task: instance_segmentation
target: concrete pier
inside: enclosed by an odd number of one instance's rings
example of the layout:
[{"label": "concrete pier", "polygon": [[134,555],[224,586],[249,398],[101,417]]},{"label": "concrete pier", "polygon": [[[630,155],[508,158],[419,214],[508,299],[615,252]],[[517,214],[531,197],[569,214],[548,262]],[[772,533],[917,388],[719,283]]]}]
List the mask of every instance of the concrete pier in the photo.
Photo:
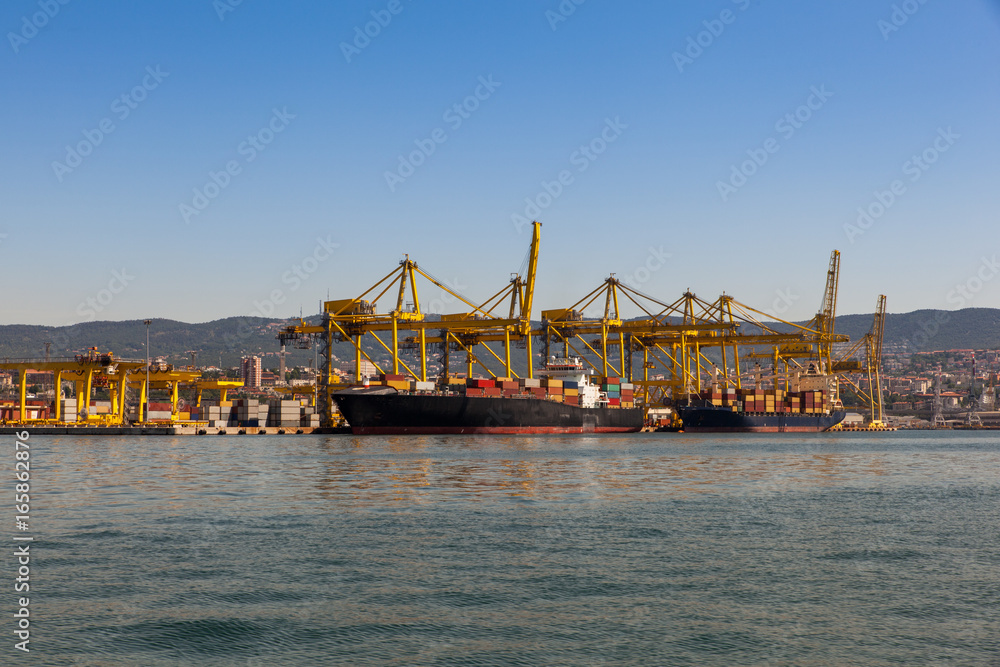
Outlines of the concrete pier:
[{"label": "concrete pier", "polygon": [[266,435],[347,434],[351,432],[349,428],[273,427],[244,427],[238,426],[216,427],[175,425],[171,426],[129,426],[119,427],[97,426],[60,426],[48,425],[32,426],[28,425],[14,426],[0,426],[0,435],[11,435],[27,430],[30,435],[68,435],[91,436],[180,435]]}]

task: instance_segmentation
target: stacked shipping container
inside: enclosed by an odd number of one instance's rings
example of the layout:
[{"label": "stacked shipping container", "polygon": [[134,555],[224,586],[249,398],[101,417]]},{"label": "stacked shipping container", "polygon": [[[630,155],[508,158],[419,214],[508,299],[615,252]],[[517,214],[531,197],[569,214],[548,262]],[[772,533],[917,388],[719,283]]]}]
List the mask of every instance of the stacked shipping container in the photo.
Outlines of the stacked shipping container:
[{"label": "stacked shipping container", "polygon": [[828,412],[831,407],[830,400],[825,391],[811,391],[789,392],[779,389],[757,389],[716,388],[698,393],[699,398],[715,406],[731,408],[736,411],[751,413],[799,413],[816,414]]}]

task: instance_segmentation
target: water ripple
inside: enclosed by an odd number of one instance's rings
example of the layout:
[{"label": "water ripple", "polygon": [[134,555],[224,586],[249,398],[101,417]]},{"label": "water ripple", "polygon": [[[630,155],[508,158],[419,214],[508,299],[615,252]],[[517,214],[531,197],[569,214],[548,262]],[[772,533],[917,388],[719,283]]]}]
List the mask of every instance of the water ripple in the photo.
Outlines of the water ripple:
[{"label": "water ripple", "polygon": [[47,665],[92,665],[648,665],[998,664],[1000,535],[999,439],[989,434],[898,433],[881,435],[743,436],[704,437],[669,434],[622,436],[357,438],[350,436],[100,439],[38,436],[32,492],[34,525],[32,599],[39,621],[31,637]]}]

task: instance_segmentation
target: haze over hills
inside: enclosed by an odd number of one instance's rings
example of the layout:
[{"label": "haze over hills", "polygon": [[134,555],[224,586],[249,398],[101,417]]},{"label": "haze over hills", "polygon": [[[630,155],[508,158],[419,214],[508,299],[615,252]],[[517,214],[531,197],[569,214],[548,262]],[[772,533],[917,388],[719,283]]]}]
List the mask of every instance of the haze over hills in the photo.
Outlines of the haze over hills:
[{"label": "haze over hills", "polygon": [[[202,323],[189,323],[160,319],[154,320],[149,330],[151,355],[166,357],[169,362],[177,364],[190,363],[190,352],[195,351],[198,365],[235,366],[243,355],[264,355],[264,367],[277,367],[279,346],[275,336],[286,321],[251,317],[235,317]],[[123,358],[145,358],[146,327],[141,319],[117,322],[102,321],[82,323],[67,327],[51,327],[28,325],[0,325],[0,359],[44,358],[46,342],[51,342],[50,354],[54,357],[73,355],[93,346]],[[908,314],[887,314],[884,339],[886,352],[1000,348],[1000,309],[972,308],[957,311],[919,310]],[[871,329],[873,314],[840,315],[836,321],[836,333],[848,334],[855,341]],[[311,364],[315,351],[295,349],[288,346],[287,367]],[[345,361],[353,358],[349,345],[341,344],[333,353]],[[385,354],[374,341],[369,351],[378,359]],[[523,366],[523,354],[514,354],[518,366]]]}]

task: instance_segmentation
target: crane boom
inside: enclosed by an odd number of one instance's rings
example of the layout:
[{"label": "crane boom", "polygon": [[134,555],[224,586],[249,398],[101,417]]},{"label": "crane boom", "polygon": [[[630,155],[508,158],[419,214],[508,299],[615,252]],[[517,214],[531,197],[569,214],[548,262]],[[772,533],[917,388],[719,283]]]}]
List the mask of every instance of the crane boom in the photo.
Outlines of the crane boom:
[{"label": "crane boom", "polygon": [[834,325],[836,310],[839,281],[840,255],[839,250],[833,250],[831,255],[822,307],[822,312],[824,327],[823,332],[830,334],[834,333]]},{"label": "crane boom", "polygon": [[879,295],[872,328],[868,336],[868,370],[869,390],[871,401],[871,418],[873,424],[881,425],[883,417],[883,398],[881,384],[881,364],[886,301],[886,295]]},{"label": "crane boom", "polygon": [[529,258],[526,279],[524,298],[522,302],[521,318],[523,331],[519,332],[523,335],[527,334],[531,327],[531,316],[539,251],[540,237],[540,231],[542,223],[535,221],[533,224],[533,233],[529,253]]}]

